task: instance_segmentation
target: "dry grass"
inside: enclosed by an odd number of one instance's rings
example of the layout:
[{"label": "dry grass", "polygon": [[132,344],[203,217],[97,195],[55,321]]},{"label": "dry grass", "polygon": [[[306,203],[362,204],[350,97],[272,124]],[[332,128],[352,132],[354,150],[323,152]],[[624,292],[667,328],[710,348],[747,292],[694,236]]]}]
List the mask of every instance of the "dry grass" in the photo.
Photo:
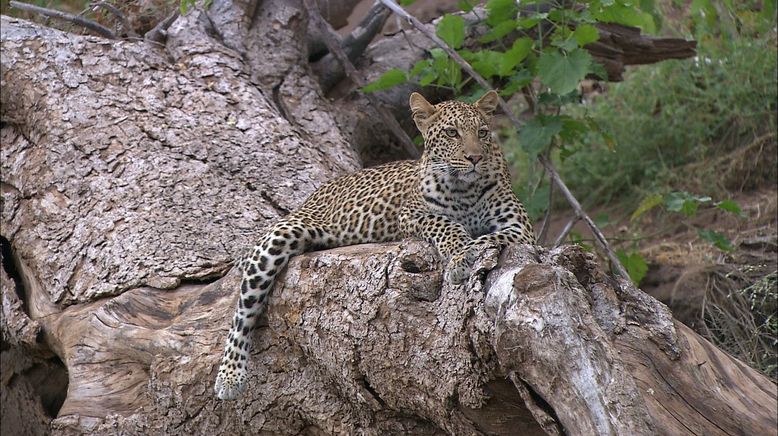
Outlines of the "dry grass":
[{"label": "dry grass", "polygon": [[717,346],[762,372],[775,381],[778,381],[778,316],[775,312],[778,308],[778,294],[776,290],[778,283],[778,272],[774,271],[762,277],[743,289],[740,283],[752,281],[747,272],[734,269],[727,273],[720,269],[709,273],[708,284],[702,306],[702,333]]}]

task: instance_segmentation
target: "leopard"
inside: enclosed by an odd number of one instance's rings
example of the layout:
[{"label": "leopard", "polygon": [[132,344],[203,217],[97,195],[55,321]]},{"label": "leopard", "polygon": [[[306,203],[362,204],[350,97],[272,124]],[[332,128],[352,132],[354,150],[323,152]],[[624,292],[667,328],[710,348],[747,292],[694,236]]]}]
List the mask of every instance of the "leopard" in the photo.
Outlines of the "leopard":
[{"label": "leopard", "polygon": [[236,265],[242,274],[239,296],[214,387],[217,397],[223,400],[233,400],[241,396],[247,385],[251,333],[257,325],[257,320],[266,310],[275,279],[293,257],[305,252],[358,244],[398,241],[408,238],[422,239],[433,245],[446,265],[444,280],[460,287],[469,275],[471,267],[485,247],[501,248],[509,244],[535,244],[536,240],[525,208],[512,190],[508,166],[501,148],[494,139],[489,124],[500,99],[495,91],[489,91],[472,104],[452,99],[433,105],[415,91],[409,98],[411,116],[423,139],[423,153],[419,159],[392,162],[344,175],[321,186],[298,208],[271,226]]}]

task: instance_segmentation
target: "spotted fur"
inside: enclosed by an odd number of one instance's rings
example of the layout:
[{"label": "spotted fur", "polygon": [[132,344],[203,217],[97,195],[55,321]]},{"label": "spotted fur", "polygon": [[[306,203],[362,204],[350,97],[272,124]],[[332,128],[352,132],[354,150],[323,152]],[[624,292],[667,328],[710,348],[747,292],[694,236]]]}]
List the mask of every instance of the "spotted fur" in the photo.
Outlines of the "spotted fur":
[{"label": "spotted fur", "polygon": [[411,94],[410,103],[414,121],[424,137],[425,150],[420,160],[395,162],[346,175],[324,185],[307,199],[301,207],[271,227],[249,254],[237,264],[243,273],[240,294],[215,386],[218,398],[236,399],[245,388],[251,335],[257,319],[265,310],[275,277],[286,265],[291,257],[307,251],[371,242],[395,241],[407,237],[417,237],[428,241],[436,247],[442,258],[449,260],[448,279],[456,284],[465,280],[480,246],[503,246],[510,243],[535,243],[535,238],[523,206],[512,192],[506,163],[498,145],[494,143],[487,123],[497,103],[497,93],[489,92],[473,105],[450,100],[433,106],[417,93]]}]

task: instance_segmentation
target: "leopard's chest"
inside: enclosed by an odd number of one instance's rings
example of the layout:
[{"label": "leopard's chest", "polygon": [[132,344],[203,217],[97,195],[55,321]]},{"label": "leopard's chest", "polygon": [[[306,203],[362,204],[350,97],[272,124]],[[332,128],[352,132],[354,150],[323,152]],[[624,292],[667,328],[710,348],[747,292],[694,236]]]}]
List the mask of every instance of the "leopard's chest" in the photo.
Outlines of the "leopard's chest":
[{"label": "leopard's chest", "polygon": [[485,203],[488,192],[496,188],[497,181],[487,178],[477,180],[471,183],[467,183],[451,178],[436,178],[432,177],[428,179],[422,179],[421,190],[422,198],[431,213],[444,216],[463,225],[473,237],[483,234],[489,230],[484,227],[484,212],[489,209]]}]

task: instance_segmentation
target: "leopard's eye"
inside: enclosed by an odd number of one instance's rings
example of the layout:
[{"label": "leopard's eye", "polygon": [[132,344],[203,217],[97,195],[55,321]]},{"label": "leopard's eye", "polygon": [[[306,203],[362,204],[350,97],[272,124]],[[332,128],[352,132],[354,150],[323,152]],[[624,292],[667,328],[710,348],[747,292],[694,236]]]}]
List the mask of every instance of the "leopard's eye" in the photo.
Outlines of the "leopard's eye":
[{"label": "leopard's eye", "polygon": [[458,136],[458,132],[457,129],[453,128],[446,128],[444,131],[445,134],[450,137],[454,138]]},{"label": "leopard's eye", "polygon": [[483,139],[487,138],[489,134],[489,130],[487,129],[480,129],[478,133],[479,138]]}]

